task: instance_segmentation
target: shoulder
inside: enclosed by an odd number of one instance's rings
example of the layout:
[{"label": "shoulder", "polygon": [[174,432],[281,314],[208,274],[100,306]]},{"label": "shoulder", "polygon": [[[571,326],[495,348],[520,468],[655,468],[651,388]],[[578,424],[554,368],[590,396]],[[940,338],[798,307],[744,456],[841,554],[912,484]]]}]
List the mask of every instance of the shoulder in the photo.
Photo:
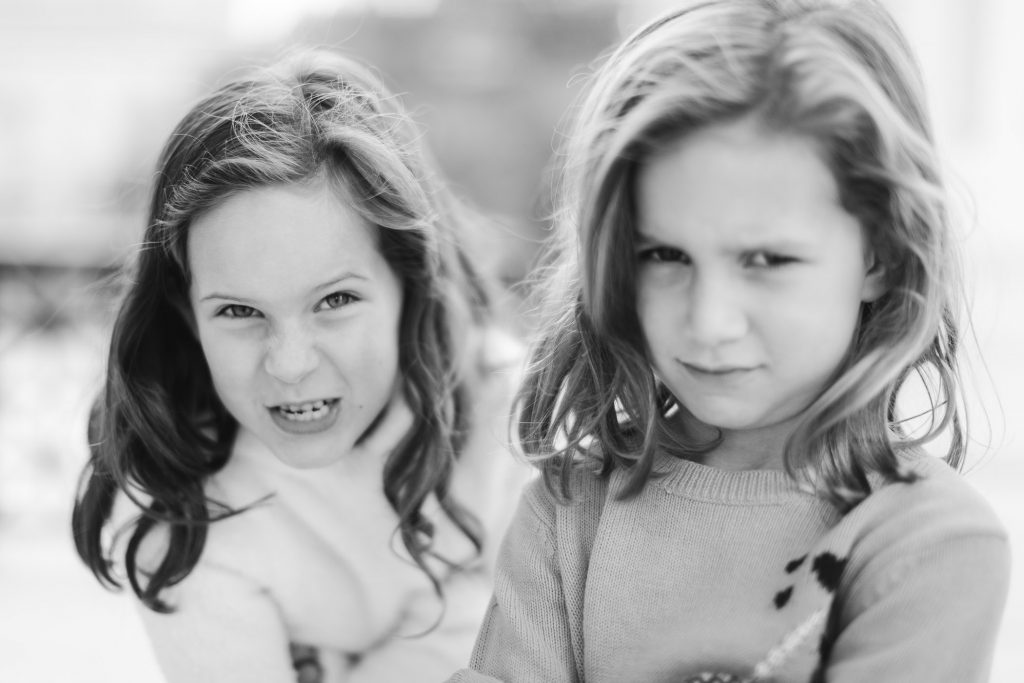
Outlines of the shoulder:
[{"label": "shoulder", "polygon": [[922,455],[907,459],[905,471],[914,476],[914,481],[888,483],[879,487],[837,525],[837,536],[847,535],[849,546],[849,565],[843,579],[866,601],[874,599],[911,578],[924,582],[929,573],[941,573],[948,577],[971,574],[975,581],[995,587],[1005,584],[1009,574],[1009,544],[1007,530],[983,496],[943,461],[931,456]]},{"label": "shoulder", "polygon": [[[149,502],[147,496],[134,494],[131,498],[122,491],[116,499],[110,527],[109,554],[113,574],[124,586],[132,578],[143,588],[147,587],[152,577],[172,553],[180,554],[194,550],[181,547],[182,540],[175,537],[174,524],[156,519],[140,537],[140,524],[145,517],[153,515],[148,510]],[[198,556],[173,583],[163,585],[157,597],[176,611],[194,604],[198,598],[206,601],[210,595],[224,595],[220,590],[209,593],[208,587],[212,581],[253,582],[236,567],[249,544],[237,542],[241,535],[237,523],[226,535],[223,528],[214,523],[207,527]],[[129,567],[133,567],[134,578],[130,576]],[[228,562],[218,562],[217,557]]]},{"label": "shoulder", "polygon": [[[260,566],[271,553],[266,546],[276,545],[267,539],[276,529],[267,521],[271,517],[282,517],[273,513],[274,508],[279,506],[281,496],[289,494],[274,487],[274,463],[268,461],[272,456],[260,452],[253,440],[240,435],[224,468],[206,479],[204,486],[205,504],[212,521],[207,524],[195,566],[220,566],[241,572],[245,567]],[[154,515],[148,510],[153,498],[141,489],[134,489],[131,496],[122,491],[117,496],[111,517],[110,538],[111,555],[119,572],[124,575],[129,543],[143,517]],[[133,560],[142,574],[154,572],[169,552],[180,552],[172,542],[175,523],[154,518],[154,523],[137,546]],[[183,582],[191,582],[194,571]]]},{"label": "shoulder", "polygon": [[[132,489],[131,495],[123,490],[117,492],[108,525],[109,535],[106,540],[115,575],[120,579],[127,579],[127,570],[129,545],[138,528],[139,524],[147,514],[146,510],[151,503],[151,497],[140,489]],[[142,572],[151,573],[155,571],[168,551],[170,535],[166,524],[157,523],[150,529],[136,549],[133,561]]]},{"label": "shoulder", "polygon": [[574,539],[581,537],[591,538],[601,517],[608,496],[609,480],[580,465],[572,470],[567,486],[571,497],[567,500],[561,500],[551,490],[544,478],[539,476],[529,483],[525,489],[521,505],[521,514],[525,514],[547,530],[553,538]]},{"label": "shoulder", "polygon": [[963,477],[942,460],[929,455],[916,455],[905,460],[905,472],[913,477],[913,481],[887,483],[877,488],[852,514],[860,516],[868,529],[886,536],[897,534],[905,543],[909,541],[925,544],[941,542],[946,539],[967,536],[982,536],[1007,539],[1007,531],[986,499]]},{"label": "shoulder", "polygon": [[[251,507],[235,508],[232,513],[221,519],[216,518],[223,513],[215,506],[211,513],[214,520],[208,523],[199,563],[208,563],[212,560],[222,560],[227,564],[237,564],[243,561],[251,548],[261,545],[260,539],[265,539],[266,535],[261,515],[273,505],[270,500],[262,501],[250,501]],[[138,504],[146,499],[133,500],[121,492],[116,501],[110,524],[111,533],[110,540],[111,554],[119,570],[123,570],[128,545],[141,520],[150,513]],[[153,573],[170,550],[174,524],[170,522],[157,520],[152,526],[138,545],[134,561],[143,573]]]}]

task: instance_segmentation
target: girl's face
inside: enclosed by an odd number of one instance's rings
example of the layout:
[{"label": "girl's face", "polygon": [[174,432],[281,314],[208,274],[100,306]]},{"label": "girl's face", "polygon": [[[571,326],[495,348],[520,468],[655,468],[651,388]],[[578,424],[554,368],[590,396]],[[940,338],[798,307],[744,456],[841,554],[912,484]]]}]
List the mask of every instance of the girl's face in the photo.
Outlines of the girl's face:
[{"label": "girl's face", "polygon": [[721,429],[726,440],[745,435],[744,443],[779,444],[791,431],[791,421],[823,390],[850,346],[862,302],[875,299],[883,293],[882,271],[873,262],[860,224],[840,206],[836,181],[809,138],[765,132],[753,118],[699,129],[650,160],[638,176],[637,292],[639,317],[656,373],[698,422]]},{"label": "girl's face", "polygon": [[399,388],[398,337],[403,285],[377,249],[374,231],[322,181],[309,184],[265,187],[234,194],[194,221],[189,233],[188,257],[193,279],[190,295],[200,341],[219,397],[241,426],[264,442],[281,461],[298,468],[322,467],[343,458],[382,412]]}]

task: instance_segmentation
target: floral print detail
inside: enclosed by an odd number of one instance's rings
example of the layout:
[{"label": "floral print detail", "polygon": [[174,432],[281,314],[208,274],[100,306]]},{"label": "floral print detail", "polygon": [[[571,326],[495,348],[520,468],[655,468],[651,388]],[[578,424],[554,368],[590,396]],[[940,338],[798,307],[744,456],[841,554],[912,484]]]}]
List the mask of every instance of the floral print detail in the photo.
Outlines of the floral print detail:
[{"label": "floral print detail", "polygon": [[323,670],[319,658],[317,647],[292,643],[290,647],[291,657],[296,674],[296,683],[321,683],[323,679]]},{"label": "floral print detail", "polygon": [[731,674],[723,673],[715,673],[705,672],[685,679],[683,683],[751,683],[751,679],[739,677]]},{"label": "floral print detail", "polygon": [[826,606],[817,611],[792,631],[761,660],[755,667],[753,681],[766,681],[781,664],[811,636],[816,633],[821,633],[824,623],[828,615],[830,607]]},{"label": "floral print detail", "polygon": [[[785,663],[811,639],[825,635],[821,640],[823,645],[828,645],[827,629],[829,617],[834,605],[833,597],[848,560],[828,552],[824,552],[812,558],[808,570],[823,592],[823,605],[786,634],[746,676],[719,672],[704,672],[686,677],[682,683],[770,683]],[[775,609],[783,610],[790,602],[798,581],[777,592],[773,598]],[[791,575],[803,566],[809,556],[805,555],[787,562],[784,573]],[[819,652],[824,657],[827,653]]]}]

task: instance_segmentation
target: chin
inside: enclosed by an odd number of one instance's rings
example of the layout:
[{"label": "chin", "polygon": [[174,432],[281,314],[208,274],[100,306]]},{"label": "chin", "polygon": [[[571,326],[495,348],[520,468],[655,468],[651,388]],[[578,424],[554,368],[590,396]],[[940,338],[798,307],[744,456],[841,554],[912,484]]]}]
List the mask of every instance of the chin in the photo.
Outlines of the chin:
[{"label": "chin", "polygon": [[733,432],[740,432],[761,429],[772,425],[776,422],[761,415],[746,415],[738,414],[734,411],[718,412],[704,411],[693,413],[697,420],[705,426],[719,430]]},{"label": "chin", "polygon": [[717,405],[704,399],[703,403],[695,401],[692,405],[696,405],[697,409],[690,409],[691,414],[699,421],[705,425],[721,429],[741,429],[755,426],[760,423],[764,416],[760,413],[745,410],[740,406],[733,404],[723,404]]},{"label": "chin", "polygon": [[327,434],[322,434],[314,439],[307,435],[298,439],[289,439],[279,440],[267,444],[274,457],[283,464],[289,467],[297,469],[314,469],[326,467],[334,464],[352,447],[336,436],[332,437]]}]

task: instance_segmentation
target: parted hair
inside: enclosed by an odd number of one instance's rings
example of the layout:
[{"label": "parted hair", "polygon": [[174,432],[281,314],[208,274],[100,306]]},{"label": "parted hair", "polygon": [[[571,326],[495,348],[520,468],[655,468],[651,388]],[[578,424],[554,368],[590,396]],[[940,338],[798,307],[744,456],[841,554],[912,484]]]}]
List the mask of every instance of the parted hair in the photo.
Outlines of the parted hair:
[{"label": "parted hair", "polygon": [[[652,474],[654,451],[697,452],[714,447],[671,431],[665,418],[677,401],[654,376],[636,310],[636,177],[648,158],[701,127],[753,116],[766,130],[803,136],[814,141],[836,180],[843,208],[857,218],[886,276],[887,292],[875,302],[863,304],[855,337],[835,378],[803,412],[785,451],[785,469],[842,510],[852,508],[870,492],[869,472],[891,480],[905,480],[897,454],[948,435],[947,462],[958,468],[964,455],[966,430],[957,359],[962,288],[948,193],[941,177],[918,66],[900,29],[877,0],[711,0],[688,3],[640,28],[599,64],[579,105],[564,155],[541,301],[545,317],[517,403],[519,446],[540,465],[551,491],[569,498],[569,472],[582,461],[605,474],[616,468],[631,469],[622,497],[636,495]],[[922,429],[909,430],[897,409],[897,397],[909,378],[917,376],[929,387],[929,418]]]},{"label": "parted hair", "polygon": [[[415,417],[412,429],[386,460],[382,489],[398,516],[400,537],[411,555],[440,593],[440,584],[425,560],[432,554],[434,527],[422,511],[430,494],[479,551],[482,540],[478,521],[449,494],[450,477],[467,435],[476,368],[469,339],[472,329],[486,324],[492,315],[487,281],[473,266],[464,246],[471,220],[464,206],[448,193],[419,143],[421,134],[401,105],[369,68],[332,50],[305,50],[228,82],[193,106],[172,132],[159,160],[143,243],[128,271],[127,284],[113,328],[104,388],[93,407],[89,431],[91,455],[82,477],[71,520],[77,552],[102,583],[118,587],[107,527],[116,498],[126,494],[143,510],[129,533],[123,560],[128,583],[144,604],[158,611],[173,609],[160,596],[162,590],[183,580],[201,558],[209,524],[239,512],[206,497],[203,482],[227,463],[238,425],[219,399],[192,323],[187,243],[191,222],[226,198],[253,188],[325,180],[353,202],[352,208],[376,231],[379,250],[403,284],[398,363],[405,397]],[[139,566],[139,547],[158,526],[168,529],[166,551],[155,568]]]}]

